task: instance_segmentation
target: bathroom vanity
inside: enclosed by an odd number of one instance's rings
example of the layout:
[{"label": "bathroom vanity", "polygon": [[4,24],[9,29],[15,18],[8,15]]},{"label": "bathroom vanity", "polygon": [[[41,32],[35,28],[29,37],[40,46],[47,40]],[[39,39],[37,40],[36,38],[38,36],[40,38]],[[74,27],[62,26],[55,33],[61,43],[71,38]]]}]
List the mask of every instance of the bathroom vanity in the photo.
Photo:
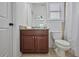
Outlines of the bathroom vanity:
[{"label": "bathroom vanity", "polygon": [[20,30],[20,51],[23,53],[48,53],[48,29],[24,29]]}]

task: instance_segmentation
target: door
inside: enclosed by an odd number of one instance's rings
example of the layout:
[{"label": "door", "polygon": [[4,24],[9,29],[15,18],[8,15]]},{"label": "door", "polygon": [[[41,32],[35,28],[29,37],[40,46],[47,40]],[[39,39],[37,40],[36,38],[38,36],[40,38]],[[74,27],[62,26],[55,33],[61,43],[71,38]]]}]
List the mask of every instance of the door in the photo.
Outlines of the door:
[{"label": "door", "polygon": [[48,37],[46,36],[36,36],[35,39],[35,43],[37,52],[47,52],[48,48]]},{"label": "door", "polygon": [[23,36],[23,42],[24,46],[23,44],[23,49],[32,50],[34,50],[34,36]]},{"label": "door", "polygon": [[7,2],[0,2],[0,57],[8,56],[12,56],[12,26],[9,26],[9,23],[12,22],[11,15],[11,3]]}]

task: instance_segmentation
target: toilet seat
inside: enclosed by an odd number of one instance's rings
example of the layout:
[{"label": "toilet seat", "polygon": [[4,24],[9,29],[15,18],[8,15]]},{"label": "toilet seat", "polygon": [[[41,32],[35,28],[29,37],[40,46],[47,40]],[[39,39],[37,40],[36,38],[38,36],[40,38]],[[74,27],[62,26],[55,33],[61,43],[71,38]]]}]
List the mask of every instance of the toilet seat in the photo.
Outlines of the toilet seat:
[{"label": "toilet seat", "polygon": [[69,47],[70,45],[71,44],[67,41],[63,40],[55,40],[56,44],[66,47]]}]

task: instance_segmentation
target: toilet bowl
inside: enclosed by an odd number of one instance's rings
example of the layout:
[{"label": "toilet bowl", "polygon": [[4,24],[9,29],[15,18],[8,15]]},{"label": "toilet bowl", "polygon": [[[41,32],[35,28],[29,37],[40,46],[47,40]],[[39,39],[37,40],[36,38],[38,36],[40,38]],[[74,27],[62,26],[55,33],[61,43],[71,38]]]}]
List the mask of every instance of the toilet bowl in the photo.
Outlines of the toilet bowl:
[{"label": "toilet bowl", "polygon": [[58,56],[64,57],[65,55],[65,51],[69,50],[70,48],[70,43],[68,41],[64,40],[55,40],[56,49],[55,50]]}]

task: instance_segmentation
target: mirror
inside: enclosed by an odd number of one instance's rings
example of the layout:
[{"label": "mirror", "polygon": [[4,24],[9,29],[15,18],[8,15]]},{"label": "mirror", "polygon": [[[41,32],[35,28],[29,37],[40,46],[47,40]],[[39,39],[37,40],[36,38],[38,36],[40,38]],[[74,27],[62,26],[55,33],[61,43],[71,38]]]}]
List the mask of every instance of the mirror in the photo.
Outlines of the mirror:
[{"label": "mirror", "polygon": [[45,3],[32,3],[31,6],[32,18],[32,27],[35,28],[43,28],[44,27],[45,29],[46,25],[45,22],[46,24],[45,20],[47,20],[47,4]]}]

